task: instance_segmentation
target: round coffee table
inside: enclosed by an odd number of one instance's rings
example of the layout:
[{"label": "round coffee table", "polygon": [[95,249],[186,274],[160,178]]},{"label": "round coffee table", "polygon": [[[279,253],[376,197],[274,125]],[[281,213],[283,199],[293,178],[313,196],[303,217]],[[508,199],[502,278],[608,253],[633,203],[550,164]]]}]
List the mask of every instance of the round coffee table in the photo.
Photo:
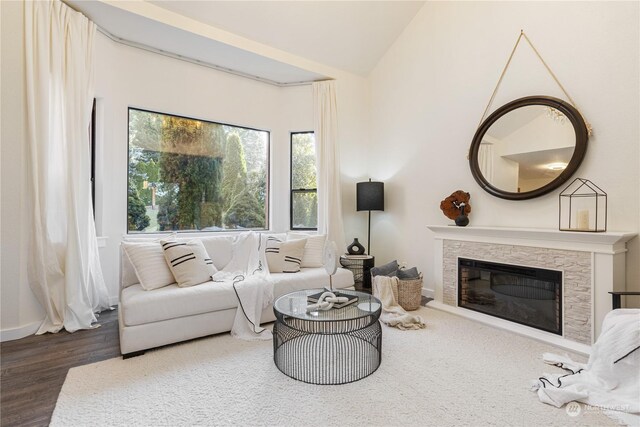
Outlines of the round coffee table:
[{"label": "round coffee table", "polygon": [[378,299],[369,294],[356,291],[342,290],[338,292],[357,296],[359,300],[343,308],[320,311],[307,312],[307,296],[319,293],[320,289],[293,292],[282,296],[274,302],[274,311],[276,319],[273,330],[274,361],[279,370],[289,377],[308,383],[317,384],[343,384],[359,380],[372,374],[379,367],[381,360],[382,330],[379,320],[382,305]]}]

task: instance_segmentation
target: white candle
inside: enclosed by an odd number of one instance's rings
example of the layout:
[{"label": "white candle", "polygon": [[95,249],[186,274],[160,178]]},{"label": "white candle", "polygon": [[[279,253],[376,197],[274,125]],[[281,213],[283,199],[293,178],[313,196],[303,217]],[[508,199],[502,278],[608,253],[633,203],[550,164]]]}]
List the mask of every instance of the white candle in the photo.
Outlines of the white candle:
[{"label": "white candle", "polygon": [[588,230],[589,228],[589,211],[587,210],[579,210],[577,213],[577,228],[580,230]]}]

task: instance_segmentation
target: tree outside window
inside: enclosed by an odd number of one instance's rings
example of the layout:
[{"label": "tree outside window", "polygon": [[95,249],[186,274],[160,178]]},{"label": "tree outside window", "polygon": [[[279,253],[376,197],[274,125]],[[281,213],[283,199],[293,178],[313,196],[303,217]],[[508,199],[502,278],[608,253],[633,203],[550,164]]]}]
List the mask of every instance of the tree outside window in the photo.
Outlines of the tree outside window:
[{"label": "tree outside window", "polygon": [[290,228],[293,230],[317,230],[317,182],[315,137],[313,132],[296,132],[291,134],[291,184],[290,213]]},{"label": "tree outside window", "polygon": [[268,166],[269,132],[130,108],[129,115],[128,219],[128,233],[139,233],[178,231],[215,231],[245,229],[266,229],[268,222]]}]

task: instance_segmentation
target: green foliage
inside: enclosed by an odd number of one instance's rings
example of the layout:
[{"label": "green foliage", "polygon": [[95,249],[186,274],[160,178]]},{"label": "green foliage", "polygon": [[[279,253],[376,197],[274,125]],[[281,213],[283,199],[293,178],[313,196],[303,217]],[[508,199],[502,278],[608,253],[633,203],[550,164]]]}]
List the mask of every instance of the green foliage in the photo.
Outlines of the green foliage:
[{"label": "green foliage", "polygon": [[264,211],[267,194],[267,184],[266,180],[268,163],[265,160],[267,159],[268,135],[266,132],[260,132],[250,129],[241,128],[235,127],[223,126],[227,134],[236,133],[239,137],[241,141],[245,157],[247,174],[246,183],[246,187],[254,196],[260,204],[262,212]]},{"label": "green foliage", "polygon": [[[170,225],[172,229],[187,230],[200,229],[220,224],[221,215],[220,200],[219,188],[221,159],[220,154],[220,126],[167,115],[163,121],[161,142],[162,146],[159,163],[159,178],[164,183],[177,185],[177,200],[163,197],[160,206],[158,221],[162,228]],[[174,203],[176,204],[177,216],[169,221],[164,216],[172,213]],[[209,203],[206,215],[202,216],[201,203]]]},{"label": "green foliage", "polygon": [[131,230],[142,231],[149,225],[150,219],[146,214],[146,209],[144,204],[140,198],[137,191],[133,185],[129,185],[128,192],[128,229]]},{"label": "green foliage", "polygon": [[[157,184],[159,177],[159,167],[156,159],[159,157],[159,153],[155,152],[151,152],[143,151],[140,156],[140,160],[132,164],[133,169],[133,173],[130,174],[130,178],[133,182],[141,199],[146,206],[150,206],[152,203],[152,190],[150,184]],[[147,188],[145,188],[145,181],[147,184]]]},{"label": "green foliage", "polygon": [[150,206],[152,201],[152,191],[150,187],[144,188],[144,182],[151,183],[157,183],[159,178],[159,168],[158,164],[160,147],[162,121],[159,115],[154,113],[136,110],[131,109],[129,118],[130,120],[129,131],[130,157],[129,164],[129,180],[134,184],[139,196],[145,205]]},{"label": "green foliage", "polygon": [[[292,135],[292,189],[317,189],[317,184],[315,140],[313,133],[297,133]],[[292,224],[294,228],[317,228],[317,194],[313,192],[306,192],[304,193],[294,193],[293,200],[293,213]]]},{"label": "green foliage", "polygon": [[293,203],[293,219],[292,224],[294,228],[317,228],[317,193],[313,192],[295,193],[292,203]]},{"label": "green foliage", "polygon": [[224,161],[223,162],[223,178],[222,185],[223,211],[226,217],[229,208],[236,203],[235,199],[246,189],[247,171],[244,151],[238,133],[230,133],[227,137]]},{"label": "green foliage", "polygon": [[292,189],[317,189],[315,139],[313,133],[298,133],[293,135],[292,148]]},{"label": "green foliage", "polygon": [[222,192],[223,204],[223,217],[225,228],[261,228],[265,226],[265,216],[264,205],[261,206],[254,193],[247,189],[247,168],[244,150],[239,134],[234,132],[229,134],[227,138],[223,168]]},{"label": "green foliage", "polygon": [[158,231],[171,231],[178,230],[179,219],[178,216],[177,193],[177,187],[173,185],[167,185],[168,188],[158,200],[158,212],[157,217],[158,227]]},{"label": "green foliage", "polygon": [[234,198],[234,203],[225,213],[225,225],[229,228],[263,228],[265,225],[265,213],[260,204],[253,194],[246,190]]},{"label": "green foliage", "polygon": [[266,224],[265,206],[267,194],[267,158],[268,134],[264,132],[137,110],[130,110],[129,183],[138,195],[138,203],[131,198],[131,202],[151,206],[151,183],[156,186],[158,231],[245,228],[264,228]]},{"label": "green foliage", "polygon": [[129,140],[131,147],[134,147],[141,151],[159,152],[161,144],[162,124],[162,115],[155,113],[131,109],[129,112]]}]

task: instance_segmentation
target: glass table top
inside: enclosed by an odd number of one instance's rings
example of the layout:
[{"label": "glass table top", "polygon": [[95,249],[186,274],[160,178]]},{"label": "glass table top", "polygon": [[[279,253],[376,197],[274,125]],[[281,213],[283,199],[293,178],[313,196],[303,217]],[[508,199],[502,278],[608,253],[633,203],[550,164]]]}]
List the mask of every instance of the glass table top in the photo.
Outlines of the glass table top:
[{"label": "glass table top", "polygon": [[381,304],[379,300],[370,294],[352,290],[338,290],[337,292],[358,296],[358,301],[338,309],[334,308],[327,310],[320,310],[307,312],[307,305],[312,303],[307,302],[307,297],[314,294],[321,293],[324,289],[312,289],[299,291],[286,294],[278,298],[274,304],[274,310],[282,315],[288,316],[303,320],[316,321],[343,321],[356,319],[368,316],[374,314],[378,315],[381,308]]}]

